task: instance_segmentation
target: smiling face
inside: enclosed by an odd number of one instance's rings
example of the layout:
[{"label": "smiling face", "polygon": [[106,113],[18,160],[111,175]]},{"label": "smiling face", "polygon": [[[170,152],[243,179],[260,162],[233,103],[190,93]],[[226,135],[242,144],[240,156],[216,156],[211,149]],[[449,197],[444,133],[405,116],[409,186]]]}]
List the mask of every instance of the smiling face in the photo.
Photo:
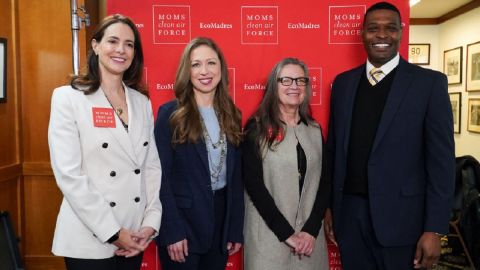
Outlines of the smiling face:
[{"label": "smiling face", "polygon": [[130,67],[135,53],[134,48],[134,44],[135,40],[133,31],[129,26],[123,23],[115,23],[106,28],[103,37],[100,41],[93,39],[92,42],[92,47],[96,55],[98,55],[100,74],[105,75],[109,74],[116,75],[122,75]]},{"label": "smiling face", "polygon": [[[298,81],[294,81],[290,86],[285,86],[280,83],[282,82],[277,82],[279,102],[280,107],[285,110],[298,109],[300,105],[301,105],[305,98],[305,90],[306,86],[301,86],[297,85]],[[282,69],[279,74],[279,78],[285,77],[296,78],[305,77],[305,73],[301,66],[293,64],[286,64]]]},{"label": "smiling face", "polygon": [[221,63],[219,59],[218,54],[211,48],[205,45],[201,45],[191,51],[190,56],[190,60],[191,64],[190,69],[190,80],[193,86],[194,94],[205,94],[210,93],[214,94],[218,84],[219,84],[221,77]]},{"label": "smiling face", "polygon": [[366,50],[369,60],[375,67],[379,67],[386,63],[396,56],[402,35],[402,29],[399,16],[396,12],[386,9],[380,9],[371,11],[367,14],[363,25],[362,38],[365,50]]}]

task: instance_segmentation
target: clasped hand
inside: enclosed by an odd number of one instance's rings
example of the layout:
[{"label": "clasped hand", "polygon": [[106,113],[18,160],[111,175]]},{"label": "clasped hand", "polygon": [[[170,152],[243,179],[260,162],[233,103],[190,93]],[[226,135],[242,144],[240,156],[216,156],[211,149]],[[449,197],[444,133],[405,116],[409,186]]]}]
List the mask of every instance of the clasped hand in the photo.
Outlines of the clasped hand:
[{"label": "clasped hand", "polygon": [[304,232],[298,232],[289,237],[285,242],[291,249],[291,250],[294,254],[299,256],[300,260],[303,255],[308,256],[310,256],[313,252],[315,245],[315,237],[314,237],[308,233]]},{"label": "clasped hand", "polygon": [[143,227],[137,232],[133,232],[123,228],[120,230],[119,237],[113,244],[119,248],[115,251],[115,255],[119,256],[132,257],[137,255],[142,252],[147,248],[149,243],[150,243],[155,232],[154,228],[148,227]]}]

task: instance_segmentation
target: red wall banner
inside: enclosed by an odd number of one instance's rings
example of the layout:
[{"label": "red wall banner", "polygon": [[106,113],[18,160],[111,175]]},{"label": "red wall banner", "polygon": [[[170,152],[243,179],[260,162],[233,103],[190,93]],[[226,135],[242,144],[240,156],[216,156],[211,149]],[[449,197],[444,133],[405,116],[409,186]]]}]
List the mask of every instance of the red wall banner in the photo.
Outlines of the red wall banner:
[{"label": "red wall banner", "polygon": [[[363,63],[366,57],[361,40],[361,27],[365,10],[378,0],[255,0],[205,0],[201,1],[187,0],[140,0],[136,1],[118,0],[108,0],[107,5],[107,14],[120,13],[131,17],[140,30],[145,57],[145,77],[148,85],[154,111],[162,104],[174,97],[173,86],[178,62],[185,45],[192,39],[198,36],[210,37],[215,40],[222,50],[226,58],[229,70],[230,82],[230,93],[236,104],[242,110],[244,122],[257,107],[263,95],[266,80],[270,71],[277,62],[286,57],[295,57],[301,59],[308,65],[312,84],[312,97],[311,106],[314,117],[321,125],[323,129],[327,130],[329,110],[330,88],[332,81],[337,74]],[[389,0],[400,9],[404,26],[401,53],[407,59],[409,24],[408,26],[409,11],[408,0]],[[155,244],[146,251],[142,270],[160,270]],[[341,270],[338,251],[333,245],[329,245],[330,264],[332,269]],[[242,270],[242,258],[239,254],[231,257],[226,269],[233,270]]]}]

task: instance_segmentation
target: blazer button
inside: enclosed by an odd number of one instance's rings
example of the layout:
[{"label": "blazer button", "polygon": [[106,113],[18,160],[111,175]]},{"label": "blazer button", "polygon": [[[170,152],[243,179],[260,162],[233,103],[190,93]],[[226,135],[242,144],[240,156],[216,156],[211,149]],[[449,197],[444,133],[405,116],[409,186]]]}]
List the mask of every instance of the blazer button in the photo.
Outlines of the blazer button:
[{"label": "blazer button", "polygon": [[108,146],[108,142],[107,144],[106,142],[102,144],[102,146],[103,148],[107,148]]},{"label": "blazer button", "polygon": [[116,172],[115,171],[111,171],[110,174],[111,177],[115,177],[116,176]]},{"label": "blazer button", "polygon": [[116,203],[114,202],[110,202],[110,206],[113,207],[117,206],[116,205]]},{"label": "blazer button", "polygon": [[139,174],[140,173],[140,169],[135,169],[134,172],[135,174]]},{"label": "blazer button", "polygon": [[143,143],[143,146],[147,146],[148,144],[147,140],[146,142]]},{"label": "blazer button", "polygon": [[138,203],[140,201],[140,197],[135,197],[134,201]]}]

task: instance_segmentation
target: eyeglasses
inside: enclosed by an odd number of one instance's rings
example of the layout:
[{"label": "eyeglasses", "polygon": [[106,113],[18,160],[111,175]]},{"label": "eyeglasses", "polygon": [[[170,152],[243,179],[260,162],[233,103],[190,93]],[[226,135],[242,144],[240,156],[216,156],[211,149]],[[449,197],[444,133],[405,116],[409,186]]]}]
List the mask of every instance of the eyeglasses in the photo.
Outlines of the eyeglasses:
[{"label": "eyeglasses", "polygon": [[309,80],[309,78],[307,77],[300,77],[296,78],[286,77],[281,77],[276,80],[279,82],[284,86],[291,86],[295,80],[296,85],[299,86],[305,86],[308,84]]}]

